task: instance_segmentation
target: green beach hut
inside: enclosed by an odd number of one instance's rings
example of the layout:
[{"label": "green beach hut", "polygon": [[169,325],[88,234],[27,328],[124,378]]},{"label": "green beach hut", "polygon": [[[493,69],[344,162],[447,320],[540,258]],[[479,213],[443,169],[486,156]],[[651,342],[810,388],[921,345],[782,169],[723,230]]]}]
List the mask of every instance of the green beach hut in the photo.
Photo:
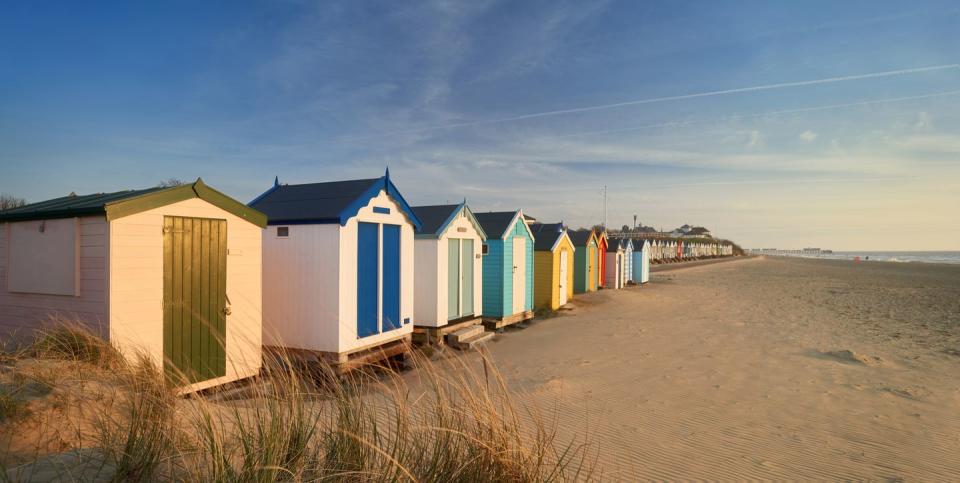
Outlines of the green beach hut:
[{"label": "green beach hut", "polygon": [[580,230],[567,232],[572,241],[576,249],[574,257],[574,293],[583,293],[597,290],[598,277],[598,269],[597,265],[598,255],[598,239],[595,230]]}]

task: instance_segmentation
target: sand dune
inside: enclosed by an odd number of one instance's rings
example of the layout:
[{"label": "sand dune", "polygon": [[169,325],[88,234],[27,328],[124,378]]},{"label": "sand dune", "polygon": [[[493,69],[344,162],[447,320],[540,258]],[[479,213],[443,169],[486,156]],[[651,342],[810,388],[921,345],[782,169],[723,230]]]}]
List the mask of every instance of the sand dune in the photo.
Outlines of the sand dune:
[{"label": "sand dune", "polygon": [[774,259],[752,259],[654,273],[652,285],[619,291],[604,291],[579,297],[573,310],[497,340],[489,348],[507,376],[534,398],[558,410],[559,425],[566,437],[587,433],[599,446],[599,465],[609,479],[885,479],[960,480],[960,359],[955,353],[960,347],[960,267]]}]

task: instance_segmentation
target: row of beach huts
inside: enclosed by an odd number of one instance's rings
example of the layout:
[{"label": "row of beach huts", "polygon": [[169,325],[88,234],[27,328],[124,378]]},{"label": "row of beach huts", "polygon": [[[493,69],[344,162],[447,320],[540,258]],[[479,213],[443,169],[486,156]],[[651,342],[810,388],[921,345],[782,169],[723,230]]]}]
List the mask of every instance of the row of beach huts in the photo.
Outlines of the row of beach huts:
[{"label": "row of beach huts", "polygon": [[181,186],[62,197],[0,212],[0,337],[9,342],[21,340],[55,319],[82,322],[129,356],[144,354],[187,379],[185,389],[198,390],[257,375],[265,353],[281,350],[307,362],[326,362],[344,371],[360,365],[407,353],[412,342],[470,348],[492,336],[492,331],[533,318],[536,310],[557,310],[579,293],[648,282],[651,262],[732,254],[730,244],[650,239],[613,239],[601,230],[570,230],[561,223],[542,223],[521,211],[475,212],[464,203],[427,206],[409,206],[387,173],[379,178],[293,185],[278,183],[246,205],[209,187],[201,180]]}]

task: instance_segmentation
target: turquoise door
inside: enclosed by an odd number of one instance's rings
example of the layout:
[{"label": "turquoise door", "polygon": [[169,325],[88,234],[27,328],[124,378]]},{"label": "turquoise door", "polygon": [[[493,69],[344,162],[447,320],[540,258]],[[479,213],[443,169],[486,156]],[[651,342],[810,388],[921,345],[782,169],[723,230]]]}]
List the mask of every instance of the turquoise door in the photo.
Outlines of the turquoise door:
[{"label": "turquoise door", "polygon": [[462,239],[461,262],[462,269],[461,294],[462,306],[461,316],[474,315],[474,296],[473,292],[474,278],[474,244],[472,239]]},{"label": "turquoise door", "polygon": [[448,239],[448,246],[448,320],[459,318],[460,314],[460,295],[459,295],[461,271],[460,254],[460,239]]},{"label": "turquoise door", "polygon": [[357,334],[359,338],[379,333],[378,315],[379,255],[379,224],[360,222],[358,226],[357,267]]}]

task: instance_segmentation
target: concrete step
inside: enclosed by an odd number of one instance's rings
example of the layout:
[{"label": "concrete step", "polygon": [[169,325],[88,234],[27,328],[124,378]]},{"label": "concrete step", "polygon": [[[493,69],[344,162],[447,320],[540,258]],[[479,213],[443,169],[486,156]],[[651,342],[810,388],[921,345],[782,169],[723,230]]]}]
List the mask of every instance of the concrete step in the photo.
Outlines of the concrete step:
[{"label": "concrete step", "polygon": [[464,339],[457,342],[451,342],[450,345],[459,350],[470,350],[474,349],[479,345],[493,338],[495,334],[492,332],[484,332],[470,338]]},{"label": "concrete step", "polygon": [[465,328],[461,329],[446,335],[447,342],[451,344],[457,343],[483,333],[485,329],[482,325],[478,324]]}]

